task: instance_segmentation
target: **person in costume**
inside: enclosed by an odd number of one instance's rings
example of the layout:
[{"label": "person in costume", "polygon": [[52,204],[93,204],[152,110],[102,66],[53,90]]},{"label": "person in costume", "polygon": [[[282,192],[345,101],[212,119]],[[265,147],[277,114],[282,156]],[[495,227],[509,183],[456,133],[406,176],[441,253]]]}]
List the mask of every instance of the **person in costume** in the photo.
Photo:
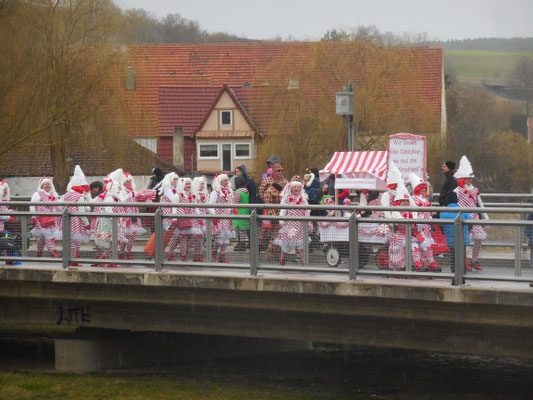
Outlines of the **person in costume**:
[{"label": "person in costume", "polygon": [[[389,246],[389,268],[393,270],[405,270],[406,262],[405,248],[406,246],[406,224],[397,224],[394,228]],[[423,242],[423,238],[417,231],[416,226],[412,225],[412,254],[415,270],[420,271],[424,268],[421,260],[421,252],[418,243]],[[403,182],[397,185],[393,202],[393,206],[402,207],[409,207],[412,203],[408,192]],[[393,211],[390,218],[399,219],[415,219],[418,217],[416,212],[404,211]]]},{"label": "person in costume", "polygon": [[[115,214],[125,212],[124,207],[120,205],[122,197],[124,196],[124,186],[123,188],[124,175],[122,169],[117,169],[108,175],[105,179],[104,198],[97,201],[108,203],[114,203],[117,205],[103,207],[99,206],[95,207],[95,211],[106,214]],[[96,247],[97,258],[102,259],[107,259],[112,258],[112,225],[115,221],[111,218],[102,216],[95,221],[93,220],[91,225],[93,229],[92,238]],[[125,230],[121,229],[119,221],[117,232],[117,239],[119,244],[126,242]],[[119,267],[115,264],[102,264],[103,267],[107,267],[114,268]],[[92,266],[97,266],[97,264],[92,264]]]},{"label": "person in costume", "polygon": [[[76,216],[77,213],[81,213],[90,212],[90,207],[84,204],[92,201],[90,194],[89,185],[83,172],[80,166],[76,164],[73,175],[70,180],[67,187],[67,192],[62,196],[61,201],[79,203],[79,205],[66,207],[71,214],[70,222],[71,238],[71,258],[80,258],[80,249],[81,243],[88,243],[90,236],[90,223],[87,217],[81,216]],[[71,262],[69,266],[81,266],[79,263]],[[64,251],[68,251],[66,248]]]},{"label": "person in costume", "polygon": [[[209,195],[207,187],[207,179],[203,176],[201,177],[195,177],[192,182],[191,188],[192,192],[196,197],[197,204],[206,204],[209,199]],[[198,219],[197,221],[200,229],[200,233],[195,236],[194,241],[194,253],[193,262],[204,262],[206,261],[202,253],[203,251],[203,247],[206,230],[205,232],[206,220],[204,219]],[[196,212],[200,215],[204,215],[208,212],[207,208],[198,208]]]},{"label": "person in costume", "polygon": [[[37,216],[32,218],[32,222],[34,226],[30,234],[37,239],[37,257],[43,257],[43,251],[45,247],[53,257],[60,257],[55,248],[55,239],[61,239],[61,218],[50,216]],[[51,177],[42,177],[39,181],[37,187],[37,191],[32,195],[31,202],[44,204],[30,207],[30,212],[54,212],[61,211],[59,207],[52,205],[58,201],[59,197],[56,191]]]},{"label": "person in costume", "polygon": [[[274,164],[272,167],[273,173],[270,178],[271,182],[265,191],[263,197],[264,204],[279,204],[282,198],[281,194],[287,183],[284,174],[284,170],[280,164]],[[268,243],[266,251],[267,259],[272,260],[279,258],[279,247],[273,242],[278,235],[279,229],[279,222],[276,220],[272,220],[272,226],[271,230],[262,230],[263,237],[262,238],[263,243]],[[264,215],[279,215],[279,209],[264,209]]]},{"label": "person in costume", "polygon": [[[120,243],[119,257],[129,260],[133,260],[133,256],[132,252],[133,244],[137,235],[146,233],[146,230],[143,228],[141,218],[136,218],[134,222],[130,216],[119,220],[121,225],[125,231],[125,236],[126,240]],[[140,202],[154,202],[156,195],[156,190],[150,189],[140,192],[136,192],[136,187],[134,179],[129,172],[124,173],[123,188],[124,195],[121,201],[125,203]],[[139,213],[138,207],[132,207],[126,206],[124,209],[126,213]]]},{"label": "person in costume", "polygon": [[[458,198],[458,205],[461,207],[466,207],[470,208],[477,207],[483,207],[479,191],[476,187],[472,185],[472,180],[475,176],[471,164],[464,154],[460,161],[459,167],[453,176],[457,179],[457,186],[454,190]],[[478,264],[478,259],[483,241],[488,236],[481,225],[474,225],[470,231],[470,238],[473,243],[473,247],[471,261],[467,267],[468,270],[472,269],[482,270],[482,267]],[[480,218],[478,213],[471,213],[470,216],[472,220],[479,220]],[[488,219],[488,215],[484,214],[484,219]]]},{"label": "person in costume", "polygon": [[[10,201],[10,189],[8,183],[3,179],[0,183],[0,201],[5,202]],[[0,232],[3,237],[7,237],[11,238],[11,233],[5,230],[5,224],[8,220],[12,222],[16,220],[13,216],[5,215],[0,215]],[[0,205],[0,212],[7,211],[15,211],[4,205]],[[6,264],[11,265],[19,265],[22,263],[19,261],[6,261]],[[9,250],[7,252],[7,256],[18,256],[18,252]]]},{"label": "person in costume", "polygon": [[[187,262],[187,255],[190,248],[194,247],[194,241],[197,235],[202,234],[201,226],[197,219],[188,218],[184,219],[177,219],[176,223],[176,227],[170,241],[167,256],[167,260],[174,261],[174,252],[179,242],[180,250],[181,261]],[[173,203],[188,204],[196,204],[196,195],[191,191],[192,181],[188,178],[179,178],[177,183],[176,194],[173,199]],[[196,208],[180,206],[173,209],[173,214],[192,215],[197,215]],[[196,259],[199,255],[195,253]]]},{"label": "person in costume", "polygon": [[[160,182],[158,192],[160,199],[160,203],[172,203],[175,195],[178,181],[179,178],[177,174],[173,172],[169,172],[171,173],[166,174],[162,181]],[[174,221],[168,218],[163,218],[163,230],[168,232]],[[162,207],[162,214],[172,214],[172,208],[170,207]]]},{"label": "person in costume", "polygon": [[[381,199],[381,205],[385,207],[393,206],[395,196],[398,185],[404,185],[403,179],[401,173],[398,168],[392,160],[389,160],[387,178],[386,182],[387,186],[387,190],[382,194]],[[391,218],[391,211],[383,211],[383,216],[386,218]]]},{"label": "person in costume", "polygon": [[[303,221],[297,221],[289,219],[287,220],[281,220],[279,232],[274,242],[276,245],[280,246],[281,250],[279,261],[279,265],[285,265],[286,261],[286,255],[292,248],[296,249],[297,255],[301,260],[304,240],[310,241],[310,237],[303,238]],[[282,193],[281,205],[299,205],[304,206],[308,205],[307,195],[303,189],[303,184],[299,176],[294,176],[291,180],[285,187]],[[288,217],[295,216],[301,217],[310,215],[310,210],[298,209],[282,209],[279,215]],[[309,232],[312,232],[312,225],[309,221]]]},{"label": "person in costume", "polygon": [[[208,213],[223,216],[231,216],[233,208],[230,206],[233,202],[233,192],[230,186],[230,182],[228,176],[225,174],[220,174],[215,177],[212,183],[212,191],[209,198],[209,203],[214,204],[226,204],[229,206],[225,208],[210,208]],[[224,219],[212,219],[212,233],[215,238],[214,246],[213,246],[211,258],[214,263],[217,259],[217,253],[219,262],[227,263],[228,261],[225,256],[226,249],[230,242],[230,238],[234,237],[234,231],[231,219],[228,218]]]},{"label": "person in costume", "polygon": [[[424,269],[427,269],[432,272],[441,272],[441,270],[434,258],[432,247],[435,242],[434,241],[432,235],[432,229],[431,225],[425,224],[417,224],[416,228],[422,236],[423,240],[419,244],[421,255],[421,260]],[[412,198],[416,206],[421,207],[431,207],[431,203],[428,199],[428,189],[427,182],[415,174],[411,173],[409,176],[409,180],[413,191]],[[431,213],[423,210],[417,212],[418,218],[423,219],[432,219]]]}]

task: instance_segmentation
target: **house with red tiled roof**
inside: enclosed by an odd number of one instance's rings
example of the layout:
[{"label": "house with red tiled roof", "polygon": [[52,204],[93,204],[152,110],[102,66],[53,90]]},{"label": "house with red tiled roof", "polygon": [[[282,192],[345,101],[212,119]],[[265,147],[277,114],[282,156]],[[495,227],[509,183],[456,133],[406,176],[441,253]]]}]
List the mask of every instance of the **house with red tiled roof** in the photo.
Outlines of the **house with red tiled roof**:
[{"label": "house with red tiled roof", "polygon": [[[251,168],[263,135],[267,135],[275,97],[260,101],[262,91],[275,84],[272,75],[281,72],[292,78],[284,84],[288,90],[296,81],[301,95],[313,99],[319,89],[335,104],[335,92],[351,81],[359,88],[364,88],[369,78],[363,75],[388,62],[371,52],[368,43],[357,44],[362,50],[353,54],[346,50],[355,44],[340,43],[278,42],[256,42],[249,43],[167,44],[129,46],[126,50],[128,68],[123,92],[129,133],[137,142],[150,149],[166,160],[185,169],[189,173],[214,173],[234,169],[237,163],[250,164]],[[386,116],[387,110],[401,108],[404,114],[418,119],[423,112],[423,117],[432,121],[428,133],[443,133],[446,129],[446,117],[444,89],[443,56],[442,47],[394,48],[405,62],[403,66],[380,77],[372,76],[373,80],[383,79],[383,95],[376,101]],[[340,81],[330,70],[341,63],[345,65],[347,80]],[[322,59],[321,50],[330,64],[317,73],[315,60]],[[416,70],[416,78],[407,72]],[[120,80],[124,83],[124,73],[120,74]],[[365,68],[361,68],[361,63],[366,63]]]},{"label": "house with red tiled roof", "polygon": [[231,88],[225,85],[221,87],[210,86],[188,87],[161,87],[159,98],[159,137],[162,156],[172,158],[175,164],[184,165],[186,169],[205,174],[214,174],[221,171],[228,172],[233,171],[236,166],[244,164],[252,175],[255,171],[255,162],[257,150],[257,141],[262,135],[244,108],[244,102],[239,97],[246,99],[248,88]]}]

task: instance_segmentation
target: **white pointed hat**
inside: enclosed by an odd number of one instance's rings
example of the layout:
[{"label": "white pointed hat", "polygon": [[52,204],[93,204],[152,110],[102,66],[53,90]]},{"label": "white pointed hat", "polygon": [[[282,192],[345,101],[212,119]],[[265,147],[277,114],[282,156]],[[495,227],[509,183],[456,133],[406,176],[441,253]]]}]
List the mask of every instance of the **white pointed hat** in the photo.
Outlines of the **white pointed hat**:
[{"label": "white pointed hat", "polygon": [[395,164],[391,159],[389,159],[388,166],[387,181],[387,185],[395,184],[399,185],[401,181],[402,184],[403,183],[403,179],[401,173],[398,168]]},{"label": "white pointed hat", "polygon": [[396,190],[394,198],[394,202],[402,200],[410,200],[409,192],[403,183],[403,182],[399,184]]},{"label": "white pointed hat", "polygon": [[410,173],[409,176],[409,182],[413,191],[420,185],[422,184],[426,184],[426,182],[421,178],[417,175],[413,173]]},{"label": "white pointed hat", "polygon": [[457,170],[454,175],[454,178],[458,179],[465,178],[473,178],[475,177],[474,172],[470,163],[466,156],[463,155],[461,159],[459,164],[459,168]]},{"label": "white pointed hat", "polygon": [[124,176],[123,171],[121,168],[119,168],[109,174],[106,178],[106,191],[110,192],[111,195],[117,195],[120,193],[122,184],[124,180]]},{"label": "white pointed hat", "polygon": [[82,186],[88,185],[86,178],[80,166],[76,165],[75,167],[73,176],[71,178],[67,187],[67,190],[69,190],[73,187]]}]

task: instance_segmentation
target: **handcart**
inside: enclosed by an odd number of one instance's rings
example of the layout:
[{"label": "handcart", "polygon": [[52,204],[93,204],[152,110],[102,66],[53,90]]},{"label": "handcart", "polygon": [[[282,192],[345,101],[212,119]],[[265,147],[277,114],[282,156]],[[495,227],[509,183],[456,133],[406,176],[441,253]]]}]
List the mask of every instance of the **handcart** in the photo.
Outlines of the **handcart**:
[{"label": "handcart", "polygon": [[[326,263],[331,267],[337,267],[343,259],[349,257],[349,230],[348,223],[328,222],[319,222],[318,225],[320,237],[320,241],[324,244],[323,250],[325,254]],[[379,234],[379,223],[360,223],[358,226],[359,267],[364,268],[374,250],[374,245],[381,245],[376,252],[376,262],[380,268],[385,268],[388,264],[388,253],[385,236]]]}]

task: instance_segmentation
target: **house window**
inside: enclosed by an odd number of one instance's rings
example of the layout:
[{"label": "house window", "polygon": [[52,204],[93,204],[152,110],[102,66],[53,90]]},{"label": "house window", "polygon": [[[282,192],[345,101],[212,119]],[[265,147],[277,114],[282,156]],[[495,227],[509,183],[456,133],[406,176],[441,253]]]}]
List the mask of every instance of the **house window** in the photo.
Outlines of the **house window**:
[{"label": "house window", "polygon": [[220,111],[220,122],[221,126],[232,126],[232,113],[231,111],[223,110],[224,111]]},{"label": "house window", "polygon": [[198,147],[198,159],[218,159],[219,157],[219,153],[218,144],[199,144]]},{"label": "house window", "polygon": [[250,159],[251,157],[251,147],[250,143],[237,143],[239,144],[235,144],[235,158],[238,159]]}]

